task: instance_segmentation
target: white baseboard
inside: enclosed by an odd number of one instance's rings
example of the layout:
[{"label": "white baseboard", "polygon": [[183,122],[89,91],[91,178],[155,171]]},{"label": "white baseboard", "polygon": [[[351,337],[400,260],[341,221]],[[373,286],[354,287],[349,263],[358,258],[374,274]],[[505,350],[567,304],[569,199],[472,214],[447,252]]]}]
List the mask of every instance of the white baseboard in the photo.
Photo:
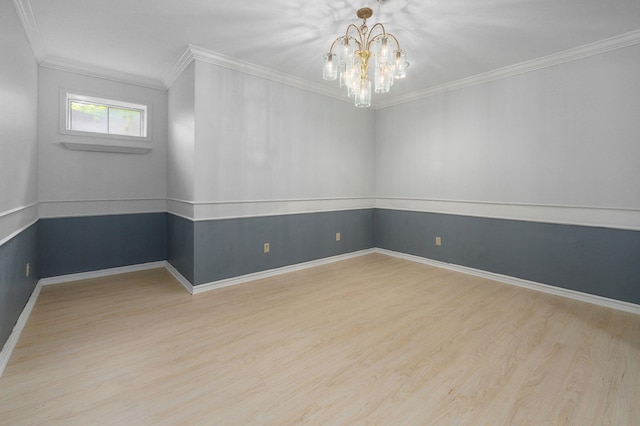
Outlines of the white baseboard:
[{"label": "white baseboard", "polygon": [[168,261],[164,261],[164,266],[174,277],[190,294],[194,294],[194,286],[175,268]]},{"label": "white baseboard", "polygon": [[196,294],[220,288],[244,283],[260,279],[279,275],[291,272],[331,263],[361,256],[368,254],[374,253],[375,249],[367,249],[359,251],[330,257],[297,264],[269,270],[221,280],[193,286],[193,290],[192,294]]},{"label": "white baseboard", "polygon": [[157,262],[153,262],[135,265],[126,266],[79,273],[58,276],[40,279],[40,283],[44,286],[65,283],[75,281],[108,276],[125,273],[140,271],[165,267],[166,261],[159,261]]},{"label": "white baseboard", "polygon": [[508,276],[439,261],[384,249],[377,248],[373,250],[378,253],[437,267],[480,277],[533,290],[577,300],[618,310],[640,315],[640,305],[567,289]]},{"label": "white baseboard", "polygon": [[52,285],[131,272],[165,267],[189,293],[194,294],[264,278],[335,262],[372,253],[375,249],[371,249],[345,254],[303,263],[270,270],[194,286],[176,269],[167,261],[154,262],[73,274],[40,279],[17,321],[11,333],[0,354],[0,377],[1,377],[35,304],[42,287],[46,285]]},{"label": "white baseboard", "polygon": [[322,265],[373,253],[375,249],[369,249],[330,257],[255,273],[207,283],[194,286],[172,265],[167,261],[162,261],[94,271],[51,277],[42,279],[38,282],[44,286],[52,285],[119,274],[163,267],[168,270],[181,285],[191,294],[196,294],[224,287],[245,283],[247,282]]},{"label": "white baseboard", "polygon": [[42,283],[38,282],[35,288],[22,311],[8,339],[0,352],[0,377],[1,377],[14,349],[25,326],[38,297],[42,287]]},{"label": "white baseboard", "polygon": [[480,270],[393,251],[378,248],[374,248],[293,265],[194,286],[167,261],[155,262],[54,277],[39,280],[33,292],[18,319],[9,338],[0,352],[0,378],[6,366],[31,313],[41,290],[42,286],[132,272],[164,267],[178,280],[189,293],[196,294],[220,288],[244,283],[265,278],[357,257],[372,253],[377,253],[476,276],[504,283],[568,298],[640,315],[640,305],[584,293]]}]

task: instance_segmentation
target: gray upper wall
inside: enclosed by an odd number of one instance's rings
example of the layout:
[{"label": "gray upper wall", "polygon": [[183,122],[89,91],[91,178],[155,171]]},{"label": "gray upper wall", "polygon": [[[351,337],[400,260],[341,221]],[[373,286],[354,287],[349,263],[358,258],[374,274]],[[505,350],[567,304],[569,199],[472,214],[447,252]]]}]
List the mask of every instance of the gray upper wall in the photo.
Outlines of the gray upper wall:
[{"label": "gray upper wall", "polygon": [[[37,138],[37,77],[38,67],[26,36],[11,1],[1,1],[0,6],[0,56],[2,63],[0,67],[0,90],[1,94],[0,109],[0,349],[4,346],[20,314],[35,287],[38,277],[36,248],[38,208],[38,161]],[[27,276],[27,264],[29,264],[29,276]]]},{"label": "gray upper wall", "polygon": [[[200,61],[194,62],[168,91],[173,103],[168,116],[166,93],[49,69],[40,69],[40,152],[41,214],[48,216],[166,211],[199,220],[378,207],[640,230],[640,197],[631,184],[640,178],[634,159],[638,157],[640,131],[638,97],[640,93],[640,45],[635,45],[380,110],[363,112],[345,102]],[[138,90],[140,96],[149,98],[161,123],[154,135],[171,134],[171,138],[157,137],[152,153],[143,156],[69,152],[55,140],[57,90],[63,86],[98,91],[109,97]]]},{"label": "gray upper wall", "polygon": [[38,88],[37,76],[38,66],[11,1],[0,2],[0,56],[2,63],[0,67],[0,85],[2,96],[0,104],[0,244],[4,243],[12,234],[28,225],[37,219],[39,209],[34,205],[38,200],[37,92]]},{"label": "gray upper wall", "polygon": [[538,70],[441,94],[376,112],[376,207],[548,222],[602,226],[640,230],[640,192],[636,189],[640,178],[638,163],[640,156],[640,44],[623,48]]},{"label": "gray upper wall", "polygon": [[349,103],[195,59],[169,89],[170,112],[169,123],[169,212],[197,220],[221,219],[270,215],[321,212],[373,207],[374,158],[373,111],[356,109]]},{"label": "gray upper wall", "polygon": [[[202,141],[192,148],[193,194],[166,190],[174,184],[170,177],[168,127],[180,130],[183,106],[175,104],[169,117],[167,92],[63,71],[40,67],[38,126],[40,147],[32,145],[37,130],[22,117],[33,116],[34,79],[38,70],[13,5],[4,3],[2,44],[8,66],[1,77],[14,87],[20,99],[1,120],[3,138],[28,138],[19,151],[7,151],[0,161],[15,187],[0,187],[0,213],[41,201],[29,214],[46,217],[170,211],[192,218],[210,219],[377,207],[639,229],[639,194],[630,183],[638,181],[639,172],[633,160],[638,157],[640,83],[636,77],[640,68],[640,45],[634,45],[376,111],[361,111],[344,102],[198,60],[184,71],[192,80],[185,109],[191,109],[193,139]],[[153,108],[153,153],[142,156],[70,152],[59,145],[58,97],[60,89],[84,90],[107,97],[133,96],[145,99]],[[5,236],[19,228],[2,215]],[[171,147],[172,160],[180,165],[180,147]],[[23,114],[15,114],[17,105],[26,108]],[[173,211],[175,203],[183,210]]]},{"label": "gray upper wall", "polygon": [[[167,91],[147,88],[44,67],[40,67],[38,74],[38,128],[40,217],[56,217],[126,213],[166,212],[167,184]],[[132,102],[147,105],[149,109],[149,133],[151,141],[143,144],[152,150],[144,155],[70,150],[65,148],[60,142],[93,143],[110,143],[115,141],[93,137],[62,134],[60,128],[64,122],[64,109],[60,106],[61,98],[67,91],[71,93]]]}]

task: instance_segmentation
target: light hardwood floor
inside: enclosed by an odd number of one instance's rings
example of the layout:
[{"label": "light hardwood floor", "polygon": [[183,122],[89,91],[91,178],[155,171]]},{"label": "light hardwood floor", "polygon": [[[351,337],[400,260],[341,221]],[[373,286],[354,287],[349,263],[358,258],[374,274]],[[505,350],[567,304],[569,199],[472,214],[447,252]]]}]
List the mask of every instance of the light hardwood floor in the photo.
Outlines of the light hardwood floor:
[{"label": "light hardwood floor", "polygon": [[640,425],[640,316],[630,314],[377,254],[371,255],[191,296],[163,269],[44,287],[0,383],[0,425],[39,424],[326,424],[621,425]]}]

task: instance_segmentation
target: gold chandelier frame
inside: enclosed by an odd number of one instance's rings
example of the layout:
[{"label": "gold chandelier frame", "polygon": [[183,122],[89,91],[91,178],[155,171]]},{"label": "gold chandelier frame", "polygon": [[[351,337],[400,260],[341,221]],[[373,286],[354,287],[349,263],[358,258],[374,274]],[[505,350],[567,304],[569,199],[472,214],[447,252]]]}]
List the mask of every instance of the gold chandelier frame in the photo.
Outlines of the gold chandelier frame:
[{"label": "gold chandelier frame", "polygon": [[[347,86],[349,97],[355,97],[356,107],[368,107],[371,103],[371,90],[369,76],[369,61],[373,56],[376,60],[376,80],[375,89],[376,93],[385,93],[389,91],[394,79],[403,79],[406,75],[406,68],[410,65],[406,61],[405,55],[396,36],[387,32],[383,24],[377,22],[369,29],[366,21],[374,14],[371,8],[362,8],[357,11],[356,16],[363,21],[360,26],[352,23],[347,26],[344,35],[339,36],[332,42],[329,52],[324,57],[323,79],[328,80],[336,80],[338,68],[340,68],[340,87]],[[334,51],[337,44],[341,44],[342,50],[338,58]],[[395,50],[390,55],[389,46],[395,44]]]}]

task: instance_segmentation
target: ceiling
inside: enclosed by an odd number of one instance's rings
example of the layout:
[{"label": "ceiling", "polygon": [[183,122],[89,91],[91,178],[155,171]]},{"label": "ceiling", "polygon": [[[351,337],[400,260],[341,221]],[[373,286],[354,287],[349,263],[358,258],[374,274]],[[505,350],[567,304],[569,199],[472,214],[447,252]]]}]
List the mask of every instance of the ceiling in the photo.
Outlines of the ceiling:
[{"label": "ceiling", "polygon": [[361,7],[372,7],[374,14],[367,24],[380,22],[399,39],[411,65],[406,79],[394,85],[390,94],[373,96],[405,96],[447,83],[622,35],[640,43],[640,0],[463,0],[343,0],[306,2],[297,0],[15,0],[39,61],[95,69],[142,79],[162,87],[189,44],[200,48],[334,89],[338,82],[324,82],[321,77],[322,54],[327,52],[333,39],[342,34],[349,23],[360,23],[354,12]]}]

